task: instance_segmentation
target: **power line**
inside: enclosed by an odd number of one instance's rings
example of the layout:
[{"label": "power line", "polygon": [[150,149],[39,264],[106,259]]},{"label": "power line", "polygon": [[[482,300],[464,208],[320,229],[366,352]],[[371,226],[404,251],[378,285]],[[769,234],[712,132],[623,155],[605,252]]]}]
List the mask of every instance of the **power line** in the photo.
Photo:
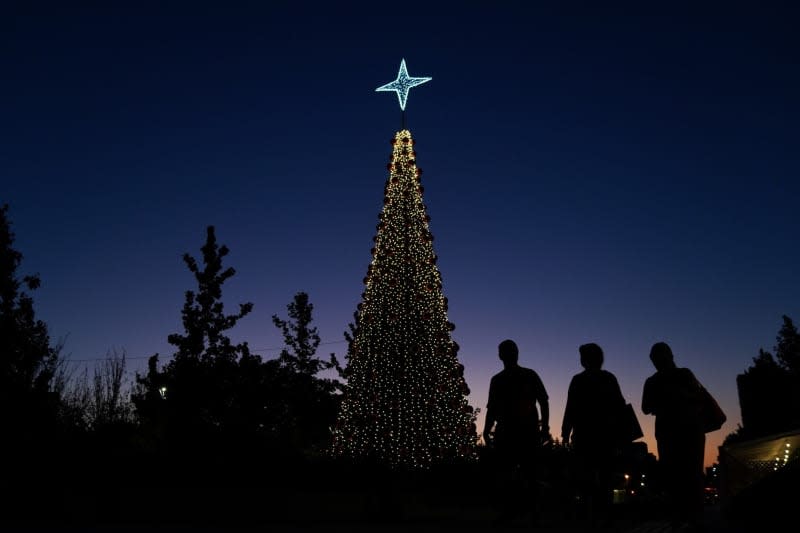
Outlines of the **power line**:
[{"label": "power line", "polygon": [[[62,361],[69,363],[74,363],[97,362],[113,359],[113,357],[98,357],[100,358],[76,359],[66,358]],[[268,348],[253,348],[249,351],[255,353],[272,352],[278,352],[287,348],[286,346],[279,348],[272,347]],[[152,355],[148,356],[125,356],[125,360],[138,360],[149,359]],[[347,343],[346,339],[341,341],[333,341],[320,343],[320,346]]]},{"label": "power line", "polygon": [[[287,348],[286,346],[279,348],[254,348],[249,351],[255,352],[264,351],[279,351]],[[339,344],[347,342],[345,339],[340,341],[333,341],[321,343],[320,342],[319,346],[335,344]]]}]

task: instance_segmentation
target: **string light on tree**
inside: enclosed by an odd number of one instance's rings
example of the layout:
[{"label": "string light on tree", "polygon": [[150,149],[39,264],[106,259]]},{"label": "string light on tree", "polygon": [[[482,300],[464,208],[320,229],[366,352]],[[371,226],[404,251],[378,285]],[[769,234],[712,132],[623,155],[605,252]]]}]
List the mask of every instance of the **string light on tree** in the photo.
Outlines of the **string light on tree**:
[{"label": "string light on tree", "polygon": [[[477,436],[474,411],[467,401],[469,390],[464,378],[464,367],[458,361],[458,345],[450,336],[455,327],[448,319],[448,303],[444,295],[426,209],[414,141],[409,130],[402,129],[395,134],[384,192],[384,204],[377,223],[371,260],[364,280],[365,288],[357,308],[354,333],[349,346],[347,367],[348,381],[334,433],[333,450],[335,455],[361,461],[371,461],[392,467],[425,468],[446,462],[474,459]],[[378,90],[396,90],[403,109],[408,89],[431,78],[408,78],[403,60],[398,80]],[[422,80],[409,85],[407,80]]]}]

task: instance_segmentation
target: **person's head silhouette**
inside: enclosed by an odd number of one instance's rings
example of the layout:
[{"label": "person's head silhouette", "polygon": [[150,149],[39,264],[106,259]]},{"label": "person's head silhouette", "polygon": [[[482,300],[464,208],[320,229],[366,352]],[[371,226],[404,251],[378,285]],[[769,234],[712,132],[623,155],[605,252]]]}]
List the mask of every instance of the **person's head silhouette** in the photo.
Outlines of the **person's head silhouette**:
[{"label": "person's head silhouette", "polygon": [[516,343],[512,340],[508,339],[501,342],[498,347],[498,354],[505,367],[517,366],[519,352]]},{"label": "person's head silhouette", "polygon": [[652,347],[650,353],[650,359],[657,370],[664,370],[675,367],[674,359],[672,351],[669,345],[664,342],[657,342]]},{"label": "person's head silhouette", "polygon": [[602,366],[604,358],[602,348],[595,343],[588,343],[580,346],[579,349],[581,366],[588,370],[599,370]]}]

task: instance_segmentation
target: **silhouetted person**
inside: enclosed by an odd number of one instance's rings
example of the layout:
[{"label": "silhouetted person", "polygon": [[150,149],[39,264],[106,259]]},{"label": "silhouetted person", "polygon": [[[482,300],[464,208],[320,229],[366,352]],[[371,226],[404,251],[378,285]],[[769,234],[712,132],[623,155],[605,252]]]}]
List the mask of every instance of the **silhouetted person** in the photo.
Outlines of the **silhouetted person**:
[{"label": "silhouetted person", "polygon": [[491,378],[485,423],[483,434],[487,443],[493,446],[499,472],[500,490],[498,494],[504,513],[504,519],[509,519],[515,514],[524,514],[527,510],[535,522],[537,516],[535,486],[536,470],[542,444],[549,438],[549,404],[547,392],[538,374],[534,370],[518,366],[518,347],[513,340],[505,340],[498,345],[498,355],[505,368]]},{"label": "silhouetted person", "polygon": [[561,429],[561,437],[564,444],[572,444],[577,464],[577,486],[587,517],[591,520],[609,520],[612,501],[611,475],[620,440],[616,432],[621,414],[626,404],[616,377],[611,373],[601,368],[604,360],[603,350],[595,342],[579,346],[580,362],[585,370],[573,376],[569,386],[566,406]]},{"label": "silhouetted person", "polygon": [[671,518],[674,524],[686,524],[699,527],[703,512],[703,476],[705,435],[699,413],[699,383],[690,369],[676,367],[671,349],[666,343],[660,342],[652,346],[650,357],[657,371],[645,381],[642,399],[643,413],[655,415],[655,434],[657,442],[659,467],[670,506]]}]

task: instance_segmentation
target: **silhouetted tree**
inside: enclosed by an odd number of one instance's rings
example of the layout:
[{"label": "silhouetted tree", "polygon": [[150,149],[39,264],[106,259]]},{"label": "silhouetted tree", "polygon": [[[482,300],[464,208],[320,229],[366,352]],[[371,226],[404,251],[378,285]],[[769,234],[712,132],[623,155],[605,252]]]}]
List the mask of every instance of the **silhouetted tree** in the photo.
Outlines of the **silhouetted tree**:
[{"label": "silhouetted tree", "polygon": [[141,470],[130,463],[137,460],[143,450],[139,432],[139,427],[130,398],[131,384],[126,378],[126,352],[108,351],[105,358],[97,362],[93,370],[86,369],[76,376],[68,376],[63,395],[61,417],[64,434],[68,436],[58,448],[70,458],[60,476],[80,479],[86,486],[82,490],[90,491],[102,484],[101,480],[114,480],[112,472],[124,467]]},{"label": "silhouetted tree", "polygon": [[0,419],[5,433],[4,444],[21,453],[31,453],[51,445],[52,435],[56,427],[60,400],[58,391],[54,389],[55,382],[54,378],[59,366],[59,346],[51,346],[47,324],[36,318],[32,298],[25,290],[32,291],[40,286],[39,275],[26,275],[20,279],[17,271],[24,256],[13,247],[15,238],[8,216],[8,204],[0,207]]},{"label": "silhouetted tree", "polygon": [[148,358],[147,371],[144,375],[136,373],[131,396],[131,400],[134,407],[135,414],[140,424],[139,435],[146,450],[153,451],[163,451],[166,447],[167,406],[165,400],[166,386],[166,375],[159,370],[159,354],[157,353]]},{"label": "silhouetted tree", "polygon": [[334,356],[327,362],[316,357],[316,351],[320,343],[317,327],[311,326],[313,307],[306,292],[298,292],[287,306],[288,320],[281,319],[278,315],[273,315],[272,319],[274,324],[282,333],[286,347],[281,352],[278,360],[283,379],[284,398],[287,416],[287,438],[296,446],[303,448],[327,446],[331,434],[330,429],[335,422],[338,403],[336,392],[340,385],[337,380],[317,376],[321,372],[338,366]]},{"label": "silhouetted tree", "polygon": [[158,369],[158,353],[150,359],[147,375],[137,375],[138,389],[133,399],[138,411],[152,423],[165,425],[169,437],[181,441],[189,439],[200,445],[196,440],[201,434],[213,446],[213,435],[219,435],[238,426],[242,418],[236,414],[236,408],[241,402],[236,398],[240,380],[239,370],[241,362],[253,359],[246,342],[234,344],[226,334],[242,318],[252,311],[252,303],[240,304],[238,312],[226,315],[222,298],[222,285],[236,273],[232,267],[223,268],[223,259],[229,252],[229,248],[217,244],[214,226],[208,226],[206,244],[202,248],[202,269],[190,254],[184,254],[183,259],[197,283],[197,290],[187,290],[182,313],[183,333],[170,334],[167,341],[178,349],[162,370]]},{"label": "silhouetted tree", "polygon": [[99,367],[95,369],[93,379],[93,394],[92,411],[96,427],[131,422],[132,412],[132,405],[130,401],[130,390],[125,387],[126,353],[124,349],[120,354],[113,350],[106,358],[99,363]]},{"label": "silhouetted tree", "polygon": [[774,348],[776,358],[781,367],[791,374],[797,379],[800,379],[800,334],[790,317],[783,315],[782,317],[783,323],[776,338],[776,344]]},{"label": "silhouetted tree", "polygon": [[286,347],[281,351],[279,358],[281,365],[289,368],[299,373],[314,375],[324,367],[325,363],[314,356],[320,343],[320,339],[316,327],[311,327],[313,306],[309,301],[308,295],[302,291],[294,295],[293,301],[287,306],[290,322],[273,315],[272,320],[275,326],[282,331]]},{"label": "silhouetted tree", "polygon": [[65,409],[74,413],[71,418],[85,430],[92,431],[104,430],[110,427],[132,423],[134,414],[130,396],[131,390],[125,380],[126,352],[113,350],[108,352],[106,358],[100,361],[94,369],[90,381],[88,369],[68,383],[64,396]]},{"label": "silhouetted tree", "polygon": [[353,342],[358,334],[359,313],[357,311],[353,313],[353,320],[348,325],[348,330],[343,332],[343,335],[347,344],[347,350],[344,357],[345,365],[341,365],[333,353],[331,355],[331,359],[340,378],[347,380],[349,376],[349,372],[350,362],[353,357]]},{"label": "silhouetted tree", "polygon": [[736,433],[728,436],[726,443],[755,438],[779,432],[800,428],[800,335],[791,318],[784,314],[782,325],[776,337],[776,344],[773,349],[775,355],[760,348],[758,356],[753,358],[753,365],[737,376],[737,381],[742,421],[742,425]]}]

